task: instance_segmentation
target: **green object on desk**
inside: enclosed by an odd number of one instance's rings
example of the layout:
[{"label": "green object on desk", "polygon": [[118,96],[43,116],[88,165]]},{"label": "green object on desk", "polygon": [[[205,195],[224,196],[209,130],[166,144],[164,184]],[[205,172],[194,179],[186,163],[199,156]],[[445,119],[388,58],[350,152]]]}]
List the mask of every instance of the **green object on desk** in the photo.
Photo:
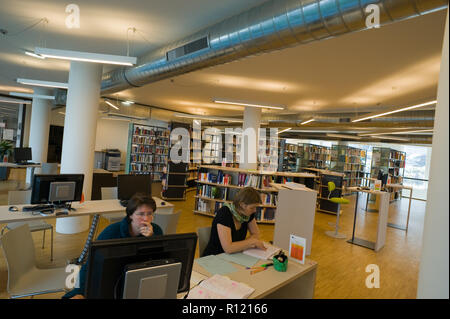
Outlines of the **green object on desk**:
[{"label": "green object on desk", "polygon": [[[273,263],[275,270],[279,271],[280,272],[286,272],[287,270],[288,258],[283,252],[281,256],[281,254],[279,254],[273,257]],[[284,260],[283,262],[278,259],[280,257]]]}]

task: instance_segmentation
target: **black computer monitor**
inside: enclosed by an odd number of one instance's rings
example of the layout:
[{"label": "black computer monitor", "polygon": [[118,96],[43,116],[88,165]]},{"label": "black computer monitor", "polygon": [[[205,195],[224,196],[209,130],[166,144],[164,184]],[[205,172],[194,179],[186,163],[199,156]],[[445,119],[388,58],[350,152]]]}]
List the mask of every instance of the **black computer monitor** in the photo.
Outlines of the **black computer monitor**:
[{"label": "black computer monitor", "polygon": [[133,265],[135,269],[137,264],[147,265],[150,262],[155,262],[169,260],[181,263],[181,270],[179,279],[177,293],[184,292],[189,290],[190,280],[194,258],[197,240],[197,236],[194,232],[193,233],[177,234],[147,237],[138,237],[108,240],[93,241],[90,247],[84,296],[87,298],[100,299],[121,299],[123,295],[125,272],[129,265]]},{"label": "black computer monitor", "polygon": [[27,147],[25,148],[14,148],[14,159],[15,163],[21,163],[25,162],[33,160],[32,159],[32,153],[31,148]]},{"label": "black computer monitor", "polygon": [[118,199],[121,200],[129,200],[134,194],[138,193],[142,193],[151,197],[151,191],[152,179],[150,174],[144,174],[140,175],[117,175]]},{"label": "black computer monitor", "polygon": [[[31,199],[31,204],[45,204],[53,202],[65,203],[66,202],[80,201],[82,196],[84,176],[83,174],[74,174],[42,175],[36,174],[33,179]],[[59,190],[56,186],[62,186]],[[58,198],[59,195],[60,200],[53,198]],[[53,195],[51,194],[53,189]],[[67,189],[70,192],[66,192]]]}]

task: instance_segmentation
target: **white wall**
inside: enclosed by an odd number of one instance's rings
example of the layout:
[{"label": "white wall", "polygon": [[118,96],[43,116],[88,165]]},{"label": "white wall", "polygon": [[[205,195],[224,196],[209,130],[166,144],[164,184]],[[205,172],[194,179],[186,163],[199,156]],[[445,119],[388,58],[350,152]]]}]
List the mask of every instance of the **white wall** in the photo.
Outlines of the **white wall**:
[{"label": "white wall", "polygon": [[99,119],[97,123],[97,131],[96,136],[95,151],[100,151],[106,149],[119,149],[121,152],[121,163],[126,163],[126,157],[128,141],[128,133],[129,121],[115,120]]}]

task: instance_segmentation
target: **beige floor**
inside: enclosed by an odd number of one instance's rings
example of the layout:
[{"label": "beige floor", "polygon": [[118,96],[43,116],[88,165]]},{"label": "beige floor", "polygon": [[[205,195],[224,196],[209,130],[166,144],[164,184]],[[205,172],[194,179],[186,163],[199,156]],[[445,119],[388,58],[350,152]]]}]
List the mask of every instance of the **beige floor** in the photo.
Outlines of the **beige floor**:
[{"label": "beige floor", "polygon": [[[412,200],[410,224],[408,234],[404,231],[388,227],[385,247],[377,253],[368,249],[347,243],[346,240],[330,238],[323,233],[331,228],[327,223],[335,221],[335,216],[322,213],[316,213],[311,254],[310,258],[318,262],[318,270],[314,298],[416,298],[416,293],[422,241],[422,234],[426,202]],[[47,233],[45,247],[41,250],[42,240],[42,232],[33,233],[33,237],[36,247],[36,257],[39,265],[44,267],[51,266],[64,266],[67,260],[77,257],[80,253],[87,235],[87,231],[76,235],[64,235],[55,233],[54,242],[54,262],[50,264],[50,237]],[[209,216],[193,215],[194,201],[194,192],[187,192],[187,201],[174,201],[175,209],[182,210],[177,232],[195,232],[197,228],[211,225],[212,220]],[[370,240],[375,238],[377,214],[359,210],[356,236]],[[342,232],[350,238],[352,233],[354,205],[355,196],[350,196],[351,203],[344,206],[340,222]],[[408,205],[408,199],[404,199],[391,204],[389,222],[405,224]],[[368,264],[377,264],[380,270],[380,288],[367,288],[365,284],[366,278],[370,274],[365,271]],[[7,265],[2,253],[0,253],[0,298],[8,298],[7,290]],[[0,205],[7,205],[7,190],[15,187],[17,183],[0,182]],[[273,225],[260,225],[261,232],[264,240],[269,241],[273,239]],[[34,298],[59,298],[62,294],[55,294],[39,296]],[[99,232],[108,224],[102,218],[99,227]],[[365,207],[365,196],[360,196],[360,207]],[[55,224],[55,219],[49,222]]]}]

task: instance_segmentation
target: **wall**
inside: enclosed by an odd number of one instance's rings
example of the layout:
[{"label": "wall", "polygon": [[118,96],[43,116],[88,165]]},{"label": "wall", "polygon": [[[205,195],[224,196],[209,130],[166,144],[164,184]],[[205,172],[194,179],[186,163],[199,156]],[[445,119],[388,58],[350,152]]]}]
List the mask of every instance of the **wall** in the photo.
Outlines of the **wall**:
[{"label": "wall", "polygon": [[100,151],[106,149],[119,149],[121,152],[121,163],[126,163],[126,158],[128,139],[128,131],[129,121],[115,120],[99,119],[97,123],[97,128],[95,148],[96,151]]}]

